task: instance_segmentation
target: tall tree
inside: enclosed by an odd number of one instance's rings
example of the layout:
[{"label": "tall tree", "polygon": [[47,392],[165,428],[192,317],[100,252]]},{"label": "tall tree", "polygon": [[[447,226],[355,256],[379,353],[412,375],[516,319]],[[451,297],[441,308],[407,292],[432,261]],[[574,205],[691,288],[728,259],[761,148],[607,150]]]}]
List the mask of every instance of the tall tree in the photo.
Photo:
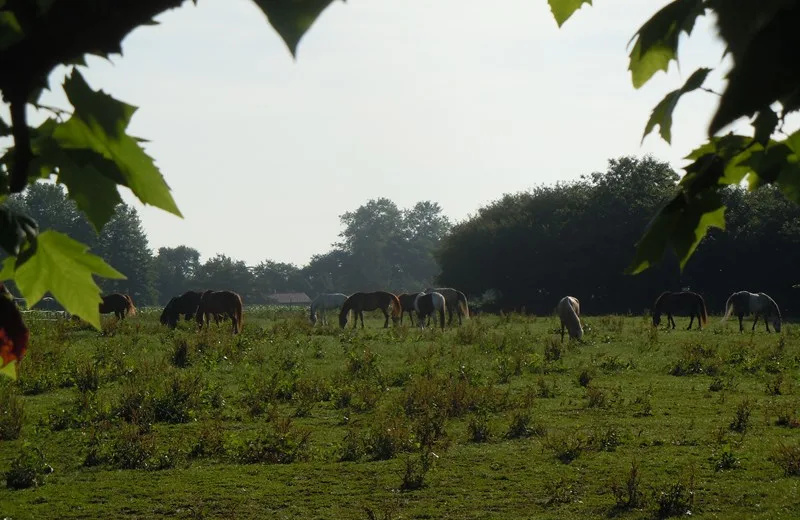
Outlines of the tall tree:
[{"label": "tall tree", "polygon": [[152,253],[149,247],[148,240],[142,226],[141,221],[135,208],[123,203],[118,205],[113,216],[103,228],[99,236],[98,249],[100,254],[119,270],[125,274],[128,279],[122,280],[104,280],[101,285],[105,292],[120,292],[130,294],[137,304],[141,303],[150,304],[156,303],[157,297],[154,281],[155,276]]},{"label": "tall tree", "polygon": [[165,247],[160,247],[154,260],[155,284],[159,296],[159,303],[164,304],[172,297],[179,295],[188,290],[200,290],[194,280],[198,275],[200,267],[200,253],[195,249],[184,245],[173,248]]},{"label": "tall tree", "polygon": [[240,293],[243,297],[249,294],[249,289],[253,284],[253,278],[252,274],[244,262],[239,260],[235,260],[223,254],[219,254],[207,260],[207,261],[200,266],[195,280],[204,290],[208,289],[213,290],[231,290]]},{"label": "tall tree", "polygon": [[303,292],[307,291],[311,288],[308,281],[300,268],[293,264],[289,263],[276,262],[271,260],[267,260],[250,269],[254,279],[252,292],[256,301],[265,302],[267,295],[277,292]]}]

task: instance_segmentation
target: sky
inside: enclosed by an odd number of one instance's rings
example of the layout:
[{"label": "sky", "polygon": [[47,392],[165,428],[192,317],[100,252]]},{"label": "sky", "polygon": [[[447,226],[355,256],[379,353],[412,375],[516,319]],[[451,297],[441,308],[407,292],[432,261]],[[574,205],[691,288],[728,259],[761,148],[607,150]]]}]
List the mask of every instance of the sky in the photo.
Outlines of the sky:
[{"label": "sky", "polygon": [[[296,60],[251,0],[202,0],[158,16],[159,25],[138,28],[123,41],[123,55],[107,60],[91,58],[81,71],[91,86],[138,107],[128,133],[150,140],[143,146],[162,171],[184,218],[141,204],[124,188],[123,198],[138,209],[152,248],[187,245],[198,249],[203,260],[222,253],[253,266],[266,259],[305,265],[312,255],[327,252],[343,230],[338,216],[378,197],[389,197],[402,209],[422,200],[435,200],[454,223],[501,196],[607,169],[607,160],[624,155],[652,155],[679,170],[688,163],[681,159],[705,139],[706,129],[717,103],[715,95],[699,91],[683,98],[674,115],[671,146],[653,133],[642,142],[642,134],[652,107],[700,66],[717,67],[706,85],[720,91],[727,64],[709,19],[700,19],[690,40],[683,39],[679,67],[674,63],[638,90],[631,86],[627,44],[640,25],[665,4],[664,0],[599,0],[581,9],[559,30],[545,0],[360,0],[336,1],[324,11],[300,43]],[[66,107],[60,85],[66,69],[57,69],[41,102]]]}]

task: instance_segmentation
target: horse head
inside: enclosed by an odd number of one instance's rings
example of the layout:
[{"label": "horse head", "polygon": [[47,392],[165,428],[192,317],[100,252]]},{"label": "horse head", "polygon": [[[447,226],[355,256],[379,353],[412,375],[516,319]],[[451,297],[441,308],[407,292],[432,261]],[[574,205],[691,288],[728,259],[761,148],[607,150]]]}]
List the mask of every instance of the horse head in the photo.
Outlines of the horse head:
[{"label": "horse head", "polygon": [[780,333],[781,331],[781,317],[779,316],[774,316],[772,319],[774,328],[776,332]]},{"label": "horse head", "polygon": [[653,315],[653,326],[657,327],[658,326],[660,325],[661,312],[654,312]]},{"label": "horse head", "polygon": [[340,313],[339,320],[340,329],[341,328],[345,328],[346,325],[348,320],[348,312],[342,312],[344,313]]}]

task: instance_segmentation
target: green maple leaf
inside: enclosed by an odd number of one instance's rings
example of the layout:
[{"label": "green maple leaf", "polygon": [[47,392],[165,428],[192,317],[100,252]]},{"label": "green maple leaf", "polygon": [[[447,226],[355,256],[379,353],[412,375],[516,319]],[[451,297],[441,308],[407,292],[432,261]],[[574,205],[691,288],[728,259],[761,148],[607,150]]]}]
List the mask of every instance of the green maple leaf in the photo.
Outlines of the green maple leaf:
[{"label": "green maple leaf", "polygon": [[708,190],[695,197],[689,198],[682,190],[660,210],[648,226],[641,240],[637,243],[634,259],[624,272],[628,274],[637,274],[658,263],[662,258],[667,247],[671,246],[679,258],[681,271],[707,233],[709,227],[725,228],[724,212],[725,208],[718,192]]},{"label": "green maple leaf", "polygon": [[[126,186],[144,203],[158,207],[178,216],[182,216],[173,199],[168,186],[154,162],[139,145],[137,139],[126,134],[125,130],[136,108],[121,102],[102,92],[92,90],[77,70],[73,70],[71,75],[65,79],[64,90],[76,110],[67,122],[59,123],[52,131],[52,139],[58,147],[70,151],[72,162],[56,163],[59,167],[74,168],[78,164],[79,170],[66,175],[71,196],[84,199],[83,211],[94,216],[95,227],[101,220],[100,215],[107,213],[102,209],[96,211],[90,206],[102,198],[90,190],[93,186],[106,196],[112,196],[107,184],[95,186],[89,181],[76,182],[76,176],[81,174],[80,170],[91,166],[90,175],[102,174],[116,183]],[[82,162],[75,163],[75,150],[95,152],[81,154]],[[77,196],[72,190],[83,191]]]},{"label": "green maple leaf", "polygon": [[302,37],[315,21],[320,14],[333,0],[253,0],[266,16],[269,22],[282,38],[292,54],[296,57],[297,47]]},{"label": "green maple leaf", "polygon": [[64,307],[68,312],[78,315],[98,329],[100,325],[99,303],[101,303],[100,289],[93,279],[93,275],[116,279],[125,279],[126,277],[107,264],[99,257],[88,252],[88,247],[59,232],[48,230],[39,234],[27,250],[15,258],[11,257],[7,258],[0,276],[3,281],[12,277],[29,306],[33,306],[49,291]]},{"label": "green maple leaf", "polygon": [[552,12],[558,26],[561,27],[574,13],[576,11],[581,8],[583,4],[587,4],[592,5],[592,0],[548,0]]},{"label": "green maple leaf", "polygon": [[642,142],[649,133],[654,129],[655,125],[659,125],[659,132],[661,136],[667,143],[671,143],[671,135],[672,115],[681,97],[685,94],[701,87],[711,69],[705,68],[699,68],[689,77],[682,87],[667,94],[663,100],[654,108],[648,121],[642,138]]},{"label": "green maple leaf", "polygon": [[632,82],[635,88],[639,89],[643,85],[659,70],[667,71],[670,62],[677,59],[677,52],[680,34],[684,32],[689,36],[694,26],[695,20],[704,13],[703,0],[674,0],[651,17],[637,32],[631,40],[635,42],[630,54],[629,69],[632,75]]}]

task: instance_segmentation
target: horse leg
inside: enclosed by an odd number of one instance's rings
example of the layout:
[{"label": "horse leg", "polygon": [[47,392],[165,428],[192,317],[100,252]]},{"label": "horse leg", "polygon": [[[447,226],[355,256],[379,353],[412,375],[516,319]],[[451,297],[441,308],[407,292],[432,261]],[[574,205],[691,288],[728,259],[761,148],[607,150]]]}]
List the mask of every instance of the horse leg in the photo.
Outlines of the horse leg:
[{"label": "horse leg", "polygon": [[363,331],[364,328],[364,317],[363,310],[359,310],[358,313],[360,317],[361,323],[361,327]]},{"label": "horse leg", "polygon": [[414,321],[413,312],[411,311],[409,311],[409,317],[413,328],[414,324],[415,325]]},{"label": "horse leg", "polygon": [[760,316],[759,313],[755,313],[755,316],[752,328],[751,327],[751,332],[753,332],[756,326]]},{"label": "horse leg", "polygon": [[764,314],[763,317],[765,323],[766,329],[767,332],[770,333],[769,325],[768,316],[767,314]]},{"label": "horse leg", "polygon": [[738,314],[738,318],[740,327],[740,333],[744,332],[743,331],[743,314],[739,313],[741,314]]},{"label": "horse leg", "polygon": [[691,330],[694,320],[694,315],[693,313],[690,317],[690,323],[688,327],[687,326],[687,330]]},{"label": "horse leg", "polygon": [[440,324],[442,331],[444,331],[445,325],[445,315],[444,310],[440,309],[439,311],[440,319]]},{"label": "horse leg", "polygon": [[387,309],[381,309],[385,317],[385,321],[383,329],[384,328],[388,328],[389,317],[389,313],[385,310]]}]

